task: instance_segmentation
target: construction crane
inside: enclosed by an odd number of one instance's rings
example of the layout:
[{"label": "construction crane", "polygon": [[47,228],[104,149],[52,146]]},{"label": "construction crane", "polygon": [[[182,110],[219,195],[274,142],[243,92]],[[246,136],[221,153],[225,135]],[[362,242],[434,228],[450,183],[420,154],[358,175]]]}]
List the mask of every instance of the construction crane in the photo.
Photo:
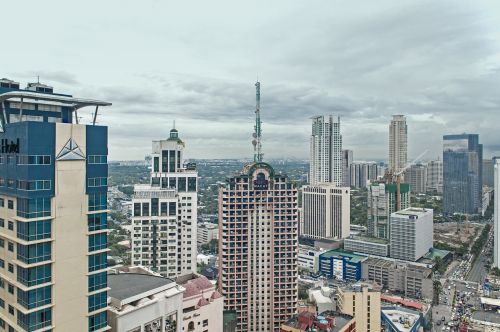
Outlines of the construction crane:
[{"label": "construction crane", "polygon": [[396,173],[392,174],[392,181],[397,183],[396,184],[396,210],[394,211],[400,211],[401,209],[401,189],[400,191],[401,178],[402,174],[413,165],[419,162],[422,157],[429,151],[425,149],[425,151],[412,161],[412,162],[408,163]]}]

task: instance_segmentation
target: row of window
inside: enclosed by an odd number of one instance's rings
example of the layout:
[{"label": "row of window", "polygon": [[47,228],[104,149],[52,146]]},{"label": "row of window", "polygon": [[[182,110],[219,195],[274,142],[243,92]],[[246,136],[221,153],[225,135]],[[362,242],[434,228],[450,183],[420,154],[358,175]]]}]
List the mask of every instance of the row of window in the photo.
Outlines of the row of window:
[{"label": "row of window", "polygon": [[33,241],[51,238],[51,220],[40,220],[42,221],[20,222],[19,221],[16,223],[17,227],[17,238],[27,241]]},{"label": "row of window", "polygon": [[51,215],[51,199],[48,197],[41,197],[37,198],[28,199],[24,198],[17,198],[17,215],[24,218],[29,219],[34,218],[47,217]]},{"label": "row of window", "polygon": [[91,274],[88,278],[88,292],[93,292],[97,290],[102,289],[107,287],[107,272],[102,272],[92,275]]},{"label": "row of window", "polygon": [[17,267],[17,281],[28,287],[39,285],[44,283],[51,282],[51,264],[45,264],[47,265],[36,266],[38,267],[26,268],[28,269],[18,266]]},{"label": "row of window", "polygon": [[88,215],[88,231],[90,232],[102,230],[107,229],[107,214],[105,213],[98,213],[96,214],[92,214]]},{"label": "row of window", "polygon": [[51,188],[51,180],[17,180],[17,183],[15,180],[9,179],[6,182],[4,178],[0,177],[0,187],[6,186],[7,188],[23,190],[27,191],[50,190]]},{"label": "row of window", "polygon": [[[16,165],[49,165],[52,163],[52,159],[50,155],[15,155]],[[88,164],[107,164],[107,155],[88,155],[87,160]],[[6,163],[13,164],[14,162],[14,155],[7,155]],[[0,164],[4,164],[4,159],[2,155],[0,155]]]},{"label": "row of window", "polygon": [[18,325],[25,329],[27,331],[33,331],[52,325],[52,311],[51,307],[46,309],[40,310],[26,315],[19,311],[17,312],[18,317],[17,321]]},{"label": "row of window", "polygon": [[89,199],[89,205],[88,210],[91,211],[95,211],[106,210],[107,208],[107,192],[98,192],[96,193],[92,193],[88,195]]},{"label": "row of window", "polygon": [[[14,202],[13,200],[9,200],[8,199],[7,204],[8,209],[14,209]],[[3,208],[5,206],[5,202],[3,198],[0,198],[0,208]]]},{"label": "row of window", "polygon": [[105,155],[89,155],[87,158],[88,164],[107,164],[107,156]]},{"label": "row of window", "polygon": [[47,286],[45,287],[39,288],[25,292],[18,288],[17,291],[17,302],[21,305],[27,309],[31,309],[46,305],[51,303],[52,299],[51,297],[52,293],[52,286]]},{"label": "row of window", "polygon": [[107,177],[97,177],[93,178],[88,178],[87,183],[88,187],[103,187],[107,186],[108,181]]},{"label": "row of window", "polygon": [[[165,216],[175,216],[177,213],[177,206],[176,202],[162,202],[159,207],[159,200],[156,198],[152,198],[151,203],[134,203],[134,216],[160,216],[158,215]],[[151,210],[149,209],[151,205]],[[158,209],[160,206],[160,210]]]},{"label": "row of window", "polygon": [[92,272],[107,268],[107,254],[105,253],[99,253],[101,254],[97,254],[88,256],[88,272]]},{"label": "row of window", "polygon": [[101,233],[97,234],[91,235],[88,238],[88,244],[89,252],[101,250],[107,248],[107,233]]},{"label": "row of window", "polygon": [[92,295],[91,294],[88,298],[88,311],[89,313],[106,307],[107,305],[107,292],[105,291],[103,292]]},{"label": "row of window", "polygon": [[46,261],[51,259],[51,242],[44,242],[46,243],[41,243],[25,246],[26,245],[17,244],[17,259],[27,264],[32,264],[41,262]]}]

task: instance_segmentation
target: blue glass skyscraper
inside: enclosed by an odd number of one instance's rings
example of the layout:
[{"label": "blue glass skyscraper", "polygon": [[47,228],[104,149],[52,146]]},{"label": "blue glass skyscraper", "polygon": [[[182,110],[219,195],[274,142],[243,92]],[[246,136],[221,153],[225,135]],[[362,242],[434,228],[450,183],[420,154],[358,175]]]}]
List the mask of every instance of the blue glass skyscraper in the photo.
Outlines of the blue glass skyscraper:
[{"label": "blue glass skyscraper", "polygon": [[479,143],[479,135],[475,134],[461,134],[457,135],[443,135],[443,210],[445,214],[461,213],[462,214],[478,214],[481,212],[482,200],[482,172],[483,150],[482,144]]},{"label": "blue glass skyscraper", "polygon": [[[28,84],[27,89],[20,89],[19,83],[3,79],[0,82],[0,330],[17,331],[103,331],[109,328],[107,322],[107,180],[108,173],[107,158],[107,127],[94,125],[100,107],[112,105],[105,102],[75,98],[69,95],[54,93],[52,87],[38,83]],[[86,107],[93,107],[93,122],[89,125],[79,124],[77,112]]]}]

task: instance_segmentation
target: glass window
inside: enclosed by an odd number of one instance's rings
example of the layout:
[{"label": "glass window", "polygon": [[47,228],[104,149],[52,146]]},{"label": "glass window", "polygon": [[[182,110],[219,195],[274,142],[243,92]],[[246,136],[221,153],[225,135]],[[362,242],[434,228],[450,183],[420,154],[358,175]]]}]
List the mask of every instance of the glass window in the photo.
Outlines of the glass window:
[{"label": "glass window", "polygon": [[153,170],[155,172],[159,172],[159,157],[154,157]]},{"label": "glass window", "polygon": [[142,215],[145,216],[149,216],[149,203],[142,203]]},{"label": "glass window", "polygon": [[88,160],[88,164],[107,164],[107,156],[105,155],[89,155],[87,159]]},{"label": "glass window", "polygon": [[46,309],[40,310],[26,315],[19,311],[18,312],[18,317],[17,321],[18,325],[22,327],[25,331],[33,331],[52,325],[52,311],[51,307]]},{"label": "glass window", "polygon": [[166,150],[162,151],[162,172],[168,172],[168,167],[167,169],[168,161],[168,151],[164,151]]},{"label": "glass window", "polygon": [[88,292],[93,292],[100,289],[108,287],[107,286],[107,272],[103,272],[98,274],[90,275],[88,278]]},{"label": "glass window", "polygon": [[46,261],[51,259],[51,243],[40,243],[26,246],[21,244],[17,244],[17,259],[27,264],[31,264]]},{"label": "glass window", "polygon": [[169,153],[169,172],[175,172],[176,170],[175,165],[176,167],[175,160],[175,152],[174,150],[170,150]]},{"label": "glass window", "polygon": [[88,230],[89,232],[107,229],[107,213],[99,213],[97,214],[92,214],[88,215]]},{"label": "glass window", "polygon": [[90,255],[88,259],[89,261],[89,265],[88,263],[89,268],[89,272],[91,272],[103,269],[107,267],[107,254],[105,253],[101,253],[94,255]]},{"label": "glass window", "polygon": [[28,287],[43,284],[51,281],[51,264],[43,265],[26,269],[19,266],[17,266],[17,281]]},{"label": "glass window", "polygon": [[92,193],[88,195],[89,199],[89,211],[95,211],[106,210],[107,208],[107,193],[105,192],[95,192],[97,193]]},{"label": "glass window", "polygon": [[24,198],[17,198],[17,215],[24,218],[28,219],[33,218],[37,218],[50,216],[51,212],[51,199],[48,197],[41,197],[39,198],[28,199]]},{"label": "glass window", "polygon": [[174,216],[177,215],[177,211],[176,204],[175,202],[169,202],[169,214],[170,216]]},{"label": "glass window", "polygon": [[107,305],[107,291],[99,293],[98,294],[90,295],[88,299],[88,312],[92,312],[99,309],[105,308]]},{"label": "glass window", "polygon": [[197,189],[197,178],[195,177],[189,177],[188,180],[188,191],[191,192],[195,192]]},{"label": "glass window", "polygon": [[25,292],[18,288],[17,291],[17,303],[18,303],[27,309],[31,309],[52,303],[51,302],[52,286],[48,286],[40,288],[33,290],[27,291]]},{"label": "glass window", "polygon": [[23,240],[28,241],[32,241],[50,238],[51,236],[51,220],[41,220],[43,221],[21,222],[17,221],[17,237]]},{"label": "glass window", "polygon": [[47,155],[17,155],[16,158],[17,165],[50,165],[51,163],[51,156]]},{"label": "glass window", "polygon": [[151,216],[158,216],[159,214],[159,199],[157,198],[152,198],[151,201]]},{"label": "glass window", "polygon": [[100,233],[98,234],[90,235],[88,238],[88,247],[90,252],[105,249],[107,248],[107,234],[105,233]]},{"label": "glass window", "polygon": [[89,332],[97,331],[98,330],[107,326],[107,314],[106,312],[102,312],[100,313],[89,317]]},{"label": "glass window", "polygon": [[87,183],[88,187],[106,187],[107,185],[108,180],[107,177],[95,177],[91,178],[88,178]]},{"label": "glass window", "polygon": [[134,203],[134,216],[141,216],[141,204],[139,203]]}]

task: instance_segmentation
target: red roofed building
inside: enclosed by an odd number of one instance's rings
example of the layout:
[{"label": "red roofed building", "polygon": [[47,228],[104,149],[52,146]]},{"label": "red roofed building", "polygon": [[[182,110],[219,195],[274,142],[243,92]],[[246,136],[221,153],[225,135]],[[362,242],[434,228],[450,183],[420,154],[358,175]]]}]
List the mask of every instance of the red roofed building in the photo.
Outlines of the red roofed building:
[{"label": "red roofed building", "polygon": [[214,285],[204,276],[193,274],[185,276],[178,277],[176,282],[186,289],[183,295],[183,312],[182,323],[184,332],[198,331],[202,332],[209,331],[222,331],[223,327],[223,296],[216,290]]}]

